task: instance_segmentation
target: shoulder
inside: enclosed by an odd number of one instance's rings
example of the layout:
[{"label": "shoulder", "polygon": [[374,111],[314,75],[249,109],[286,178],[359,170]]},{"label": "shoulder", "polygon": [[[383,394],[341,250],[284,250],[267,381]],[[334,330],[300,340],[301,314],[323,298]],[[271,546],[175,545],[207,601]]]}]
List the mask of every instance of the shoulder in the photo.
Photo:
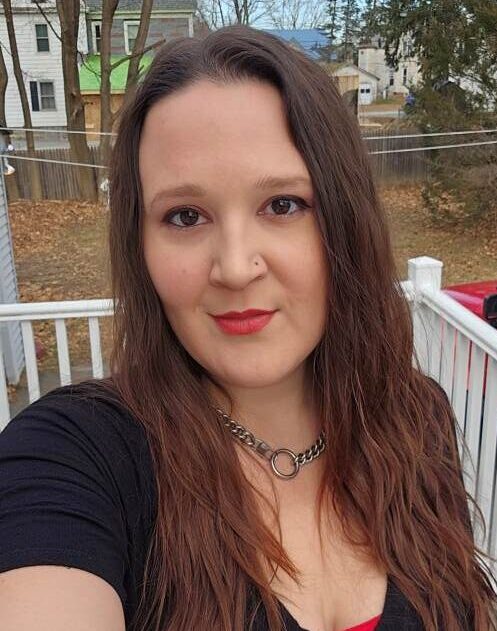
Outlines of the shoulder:
[{"label": "shoulder", "polygon": [[91,475],[94,471],[101,483],[106,485],[109,492],[128,495],[148,491],[153,487],[153,473],[149,447],[144,428],[119,399],[118,395],[97,382],[85,382],[80,384],[61,387],[51,391],[23,410],[11,420],[0,434],[0,468],[8,458],[16,458],[19,466],[30,467],[33,472],[38,468],[59,465],[65,465]]},{"label": "shoulder", "polygon": [[87,382],[79,385],[57,388],[27,407],[9,422],[0,435],[0,572],[25,566],[42,565],[58,565],[75,567],[100,576],[113,586],[123,601],[127,620],[135,606],[155,516],[157,503],[151,456],[144,428],[122,404],[118,396],[95,382]]},{"label": "shoulder", "polygon": [[[101,450],[121,448],[126,445],[139,447],[147,443],[143,427],[132,415],[120,400],[117,394],[95,382],[84,382],[79,384],[56,388],[25,408],[12,419],[0,435],[2,443],[8,442],[11,437],[21,434],[25,440],[31,434],[39,438],[48,437],[53,439],[63,435],[78,435],[85,438]],[[104,439],[112,439],[110,443]]]}]

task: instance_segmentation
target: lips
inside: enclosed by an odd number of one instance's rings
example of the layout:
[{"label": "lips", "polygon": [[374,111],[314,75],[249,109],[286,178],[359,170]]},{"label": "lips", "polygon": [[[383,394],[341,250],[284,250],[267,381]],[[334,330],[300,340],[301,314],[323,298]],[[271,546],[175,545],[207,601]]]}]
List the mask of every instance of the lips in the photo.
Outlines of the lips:
[{"label": "lips", "polygon": [[249,309],[242,312],[232,311],[217,315],[211,315],[218,326],[224,333],[232,335],[246,335],[254,333],[263,329],[269,323],[276,311],[276,310],[271,311],[256,309]]},{"label": "lips", "polygon": [[274,311],[255,309],[249,309],[242,312],[230,311],[213,317],[225,319],[244,319],[260,315],[265,315],[270,313],[274,313]]}]

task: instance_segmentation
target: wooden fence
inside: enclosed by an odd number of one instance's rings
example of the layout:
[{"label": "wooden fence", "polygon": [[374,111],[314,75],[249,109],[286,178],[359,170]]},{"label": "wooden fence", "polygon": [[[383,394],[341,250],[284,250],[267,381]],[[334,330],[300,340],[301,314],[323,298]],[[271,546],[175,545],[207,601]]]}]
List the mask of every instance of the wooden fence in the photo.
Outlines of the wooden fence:
[{"label": "wooden fence", "polygon": [[[386,153],[374,155],[374,152],[391,151],[421,147],[433,144],[430,138],[417,136],[420,132],[414,130],[396,129],[372,129],[363,131],[362,135],[367,149],[370,154],[370,161],[377,181],[384,183],[399,182],[413,182],[426,181],[430,171],[430,151],[421,151],[390,153]],[[407,136],[399,138],[394,136]]]},{"label": "wooden fence", "polygon": [[[52,200],[81,199],[78,183],[78,172],[79,168],[71,165],[52,162],[39,162],[42,184],[43,198]],[[16,168],[16,172],[12,177],[16,178],[20,198],[27,199],[31,198],[31,190],[29,173],[30,167],[30,160],[16,160],[15,156],[28,157],[27,150],[17,150],[9,159],[10,163]],[[36,158],[65,162],[74,162],[70,148],[45,148],[36,150]],[[90,145],[90,152],[93,164],[98,164],[98,148]],[[97,173],[100,169],[92,168],[96,180]]]}]

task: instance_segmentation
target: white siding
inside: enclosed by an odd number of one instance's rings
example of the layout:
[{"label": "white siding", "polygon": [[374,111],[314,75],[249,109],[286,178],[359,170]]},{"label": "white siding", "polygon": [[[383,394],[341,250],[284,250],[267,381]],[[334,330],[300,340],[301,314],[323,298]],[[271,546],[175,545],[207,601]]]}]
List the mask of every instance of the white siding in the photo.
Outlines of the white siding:
[{"label": "white siding", "polygon": [[[47,23],[34,4],[25,0],[13,1],[14,24],[21,65],[29,103],[31,109],[30,81],[50,81],[54,83],[55,110],[43,110],[31,112],[33,127],[66,126],[66,121],[62,65],[61,60],[61,44],[59,39],[48,25],[49,52],[37,52],[35,25]],[[0,14],[0,41],[2,45],[9,79],[6,94],[6,121],[8,126],[16,127],[24,125],[18,90],[13,71],[12,61],[5,17],[2,10]],[[86,24],[83,3],[81,3],[80,26],[78,39],[79,43],[78,48],[83,53],[87,52]],[[56,33],[60,35],[60,25],[55,7],[55,2],[51,1],[42,4]]]},{"label": "white siding", "polygon": [[[5,191],[4,176],[0,171],[0,294],[0,303],[13,303],[18,302],[18,296],[14,262],[11,241],[10,227],[8,221],[7,201]],[[24,363],[24,357],[20,327],[18,323],[11,322],[0,325],[0,343],[2,351],[0,355],[0,361],[4,361],[8,380],[12,383],[17,383],[19,379]]]},{"label": "white siding", "polygon": [[[402,59],[399,62],[399,69],[395,72],[386,65],[384,49],[373,45],[366,47],[361,47],[358,52],[358,66],[363,69],[374,74],[379,77],[378,89],[379,97],[386,88],[390,94],[395,93],[407,94],[409,90],[409,85],[411,80],[415,86],[421,79],[417,57]],[[405,86],[403,83],[403,77],[404,67],[407,71],[407,82]],[[393,72],[393,86],[390,85],[390,80],[391,72]],[[402,50],[403,41],[400,48]]]}]

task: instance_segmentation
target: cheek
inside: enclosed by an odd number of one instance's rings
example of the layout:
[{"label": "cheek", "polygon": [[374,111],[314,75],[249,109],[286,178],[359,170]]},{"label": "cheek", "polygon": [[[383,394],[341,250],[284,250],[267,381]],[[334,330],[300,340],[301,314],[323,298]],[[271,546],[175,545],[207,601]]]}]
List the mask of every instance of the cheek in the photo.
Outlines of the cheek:
[{"label": "cheek", "polygon": [[201,259],[197,260],[188,255],[188,260],[182,257],[181,250],[169,244],[166,246],[157,239],[145,240],[144,247],[145,259],[149,273],[155,288],[165,308],[174,310],[185,308],[196,303],[205,285],[205,263]]},{"label": "cheek", "polygon": [[286,270],[287,280],[287,286],[291,287],[293,296],[300,304],[303,310],[307,312],[321,313],[326,306],[329,282],[329,273],[325,253],[318,235],[316,234],[301,243],[299,248],[288,257]]}]

